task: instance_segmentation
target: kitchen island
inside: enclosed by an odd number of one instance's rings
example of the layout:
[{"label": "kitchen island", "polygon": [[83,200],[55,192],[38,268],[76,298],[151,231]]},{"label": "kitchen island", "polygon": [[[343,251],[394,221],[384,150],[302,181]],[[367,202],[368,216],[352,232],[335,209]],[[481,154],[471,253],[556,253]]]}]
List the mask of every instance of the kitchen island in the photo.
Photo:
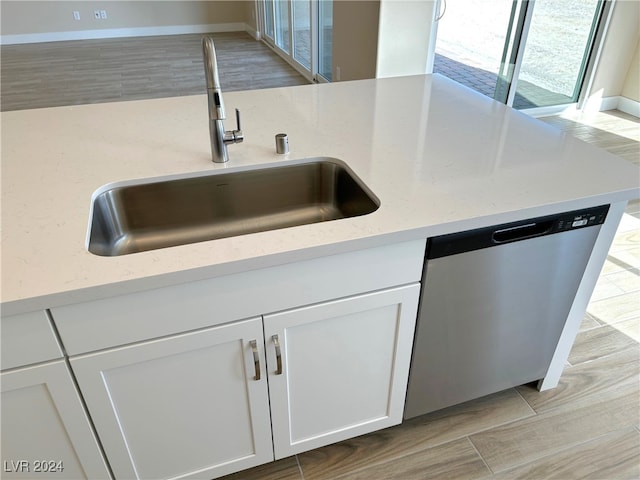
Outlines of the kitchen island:
[{"label": "kitchen island", "polygon": [[[421,238],[602,204],[626,201],[638,194],[638,170],[620,159],[439,76],[410,77],[228,93],[224,96],[228,107],[241,109],[245,142],[231,147],[229,164],[213,164],[210,159],[206,95],[9,112],[2,113],[2,308],[9,314],[50,307],[316,257]],[[111,258],[97,257],[86,250],[86,239],[92,193],[105,184],[135,179],[244,168],[319,156],[341,158],[379,198],[381,207],[372,214],[343,221],[315,224]],[[275,153],[274,134],[287,132],[292,150],[286,157]]]},{"label": "kitchen island", "polygon": [[[210,162],[206,95],[2,113],[2,314],[24,340],[36,328],[49,349],[35,348],[33,359],[2,361],[3,374],[17,376],[21,368],[54,367],[66,372],[63,358],[69,358],[89,413],[84,411],[73,383],[67,382],[76,414],[73,447],[102,444],[107,459],[82,468],[108,476],[107,462],[117,477],[157,477],[186,471],[209,478],[274,459],[281,457],[400,422],[425,243],[429,237],[611,203],[611,210],[597,241],[542,389],[553,387],[559,375],[626,202],[637,195],[638,170],[624,161],[439,76],[427,75],[224,94],[226,106],[242,110],[245,143],[230,146],[230,163],[221,165]],[[131,180],[239,170],[300,161],[312,157],[334,157],[346,163],[377,197],[381,207],[367,215],[113,257],[96,256],[87,251],[87,231],[92,194],[104,185]],[[159,364],[174,356],[193,368],[196,385],[206,374],[192,353],[242,338],[241,350],[228,353],[245,358],[246,389],[228,378],[228,389],[239,388],[226,409],[247,390],[245,424],[248,437],[237,439],[240,451],[204,466],[198,445],[214,439],[194,436],[192,466],[157,464],[158,451],[144,451],[152,435],[126,427],[126,415],[138,415],[131,398],[121,397],[121,412],[116,414],[108,402],[135,387],[143,373],[127,366],[158,364],[158,379],[186,377],[176,365]],[[281,355],[279,344],[300,325],[316,325],[321,317],[326,327],[295,337],[308,349],[316,339],[343,334],[336,319],[350,319],[345,340],[355,340],[366,325],[359,314],[370,311],[380,312],[382,327],[367,332],[380,350],[376,366],[393,363],[398,370],[386,371],[390,382],[379,398],[391,399],[355,421],[356,412],[344,412],[326,432],[308,416],[319,406],[312,403],[291,414],[290,395],[314,389],[295,373],[295,342]],[[274,135],[287,132],[292,150],[285,156],[275,154]],[[159,422],[173,406],[165,404],[149,414],[149,422]],[[353,379],[346,375],[326,381],[348,389]],[[350,362],[354,351],[333,352],[338,359]],[[272,393],[258,387],[268,375]],[[203,404],[189,407],[207,419]],[[356,392],[373,376],[351,386]],[[393,342],[386,342],[389,332],[398,332]],[[96,422],[97,437],[87,418]],[[118,379],[104,372],[120,372]]]}]

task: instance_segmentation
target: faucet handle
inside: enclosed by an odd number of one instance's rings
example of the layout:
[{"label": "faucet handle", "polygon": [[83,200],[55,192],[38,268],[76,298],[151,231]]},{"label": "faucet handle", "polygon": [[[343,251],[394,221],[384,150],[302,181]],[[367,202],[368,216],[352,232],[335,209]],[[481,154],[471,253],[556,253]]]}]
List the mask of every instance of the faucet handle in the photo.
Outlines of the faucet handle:
[{"label": "faucet handle", "polygon": [[237,131],[241,131],[240,113],[239,109],[237,107],[235,110],[236,116]]},{"label": "faucet handle", "polygon": [[236,115],[236,119],[237,129],[233,132],[234,138],[234,143],[241,143],[244,139],[243,133],[241,129],[240,112],[238,108],[235,109]]},{"label": "faucet handle", "polygon": [[239,109],[235,108],[236,116],[237,130],[231,130],[224,132],[223,142],[226,144],[241,143],[244,139],[243,133],[241,129],[240,118],[240,114]]}]

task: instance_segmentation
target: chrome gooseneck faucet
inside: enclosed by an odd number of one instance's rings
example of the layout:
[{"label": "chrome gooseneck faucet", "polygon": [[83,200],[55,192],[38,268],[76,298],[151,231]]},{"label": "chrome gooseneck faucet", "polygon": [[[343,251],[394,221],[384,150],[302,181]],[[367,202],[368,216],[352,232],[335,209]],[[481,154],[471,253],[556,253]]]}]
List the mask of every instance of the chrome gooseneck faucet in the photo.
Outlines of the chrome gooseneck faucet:
[{"label": "chrome gooseneck faucet", "polygon": [[234,143],[241,143],[244,139],[240,124],[240,112],[236,108],[236,114],[237,130],[225,131],[223,120],[226,118],[218,72],[217,62],[213,39],[206,36],[202,39],[203,56],[208,98],[209,125],[212,161],[216,163],[223,163],[229,160],[227,145]]}]

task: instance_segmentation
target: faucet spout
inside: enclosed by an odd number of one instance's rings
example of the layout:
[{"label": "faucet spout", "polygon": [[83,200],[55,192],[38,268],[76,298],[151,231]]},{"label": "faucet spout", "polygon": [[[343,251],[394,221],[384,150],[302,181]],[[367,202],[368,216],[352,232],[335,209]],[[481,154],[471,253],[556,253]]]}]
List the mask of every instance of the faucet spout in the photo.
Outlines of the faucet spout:
[{"label": "faucet spout", "polygon": [[209,112],[211,120],[223,120],[226,118],[222,96],[222,92],[219,79],[217,60],[213,38],[204,36],[202,40],[203,56],[205,74],[207,91],[209,99]]},{"label": "faucet spout", "polygon": [[240,126],[240,111],[236,109],[237,130],[225,131],[223,121],[226,117],[219,78],[217,62],[214,43],[211,37],[205,36],[202,40],[203,58],[208,98],[209,126],[212,157],[212,161],[216,163],[223,163],[229,161],[227,145],[233,143],[241,143],[244,138]]}]

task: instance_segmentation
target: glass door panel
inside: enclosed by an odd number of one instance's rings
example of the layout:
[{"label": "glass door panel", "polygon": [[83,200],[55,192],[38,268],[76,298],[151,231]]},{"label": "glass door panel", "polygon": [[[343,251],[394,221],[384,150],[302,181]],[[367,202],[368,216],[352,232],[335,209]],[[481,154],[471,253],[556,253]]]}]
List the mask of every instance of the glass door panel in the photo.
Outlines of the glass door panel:
[{"label": "glass door panel", "polygon": [[308,70],[311,70],[311,4],[310,0],[292,0],[293,24],[294,59]]},{"label": "glass door panel", "polygon": [[290,30],[289,13],[289,0],[274,0],[275,28],[275,37],[276,45],[286,53],[290,53],[290,38],[289,34]]},{"label": "glass door panel", "polygon": [[264,31],[264,40],[282,57],[310,81],[331,81],[332,61],[332,46],[333,0],[262,0]]},{"label": "glass door panel", "polygon": [[265,0],[264,7],[265,31],[265,35],[270,39],[271,43],[275,43],[275,34],[274,27],[275,23],[274,18],[274,0]]},{"label": "glass door panel", "polygon": [[333,0],[320,0],[318,7],[318,70],[317,68],[318,75],[329,81],[332,81],[332,49],[333,27]]},{"label": "glass door panel", "polygon": [[497,79],[493,98],[503,103],[508,103],[511,101],[510,96],[514,79],[517,75],[520,63],[521,52],[524,47],[524,39],[526,35],[528,24],[527,20],[531,13],[529,10],[532,4],[527,0],[511,2],[511,11],[507,28],[501,61]]},{"label": "glass door panel", "polygon": [[502,0],[469,0],[461,1],[449,0],[441,3],[441,16],[437,26],[437,35],[434,64],[434,72],[440,73],[489,97],[494,97],[499,77],[510,82],[510,77],[506,76],[509,70],[500,71],[506,46],[507,54],[511,51],[508,44],[512,36],[507,35],[514,20],[514,5],[522,3]]},{"label": "glass door panel", "polygon": [[600,0],[563,1],[553,0],[536,0],[521,67],[513,106],[520,109],[573,103],[577,101],[584,75],[585,68],[591,49],[593,39],[602,4]]}]

